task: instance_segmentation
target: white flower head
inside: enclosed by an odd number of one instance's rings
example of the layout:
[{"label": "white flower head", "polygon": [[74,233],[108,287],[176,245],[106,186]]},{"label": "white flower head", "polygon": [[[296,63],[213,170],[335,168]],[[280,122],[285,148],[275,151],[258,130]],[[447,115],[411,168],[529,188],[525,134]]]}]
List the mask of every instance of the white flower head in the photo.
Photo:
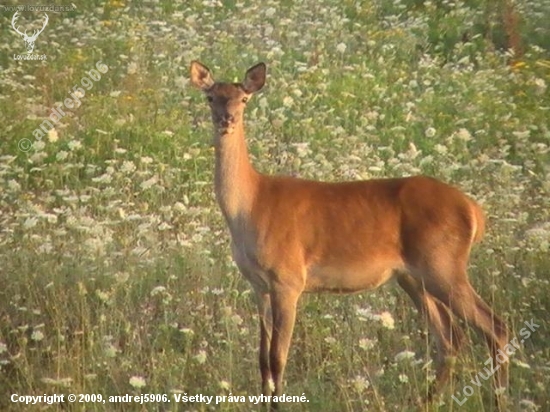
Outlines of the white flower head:
[{"label": "white flower head", "polygon": [[43,141],[35,141],[32,146],[35,151],[40,151],[44,149],[46,145]]},{"label": "white flower head", "polygon": [[362,349],[367,351],[368,350],[373,349],[376,343],[374,340],[366,338],[362,338],[359,342],[359,347]]},{"label": "white flower head", "polygon": [[127,73],[131,75],[136,74],[138,69],[138,67],[137,63],[133,62],[130,62],[128,65],[127,69]]},{"label": "white flower head", "polygon": [[357,392],[362,392],[370,387],[370,383],[368,379],[362,376],[357,376],[350,381]]},{"label": "white flower head", "polygon": [[130,385],[134,388],[138,389],[142,388],[146,386],[146,382],[144,378],[141,376],[132,376],[129,380]]},{"label": "white flower head", "polygon": [[378,315],[379,319],[383,326],[388,329],[394,329],[395,325],[395,322],[392,316],[389,312],[385,311]]},{"label": "white flower head", "polygon": [[58,137],[59,138],[57,130],[54,128],[53,128],[49,130],[47,135],[49,142],[55,143],[54,142],[58,141]]},{"label": "white flower head", "polygon": [[544,94],[547,88],[547,85],[544,79],[540,78],[536,78],[534,82],[534,83],[536,87],[536,92],[539,96],[540,95]]},{"label": "white flower head", "polygon": [[79,149],[82,147],[82,143],[80,141],[76,140],[71,140],[68,144],[69,149],[72,151]]},{"label": "white flower head", "polygon": [[193,358],[200,364],[204,364],[206,362],[207,356],[206,352],[204,350],[200,350]]},{"label": "white flower head", "polygon": [[425,130],[425,136],[429,138],[430,138],[434,137],[436,133],[436,129],[432,127],[430,127]]},{"label": "white flower head", "polygon": [[44,338],[44,334],[42,331],[38,330],[34,330],[31,335],[31,340],[38,342],[43,340]]},{"label": "white flower head", "polygon": [[465,128],[460,128],[457,133],[457,135],[458,139],[459,139],[466,142],[471,140],[472,138],[472,137],[469,131]]},{"label": "white flower head", "polygon": [[56,155],[56,160],[59,161],[65,161],[63,160],[67,159],[69,153],[67,151],[61,150]]},{"label": "white flower head", "polygon": [[414,352],[406,350],[397,354],[394,359],[395,359],[396,362],[401,362],[401,361],[413,359],[415,356],[415,352]]},{"label": "white flower head", "polygon": [[124,160],[120,170],[124,173],[131,173],[135,171],[136,169],[136,167],[133,161],[129,160]]}]

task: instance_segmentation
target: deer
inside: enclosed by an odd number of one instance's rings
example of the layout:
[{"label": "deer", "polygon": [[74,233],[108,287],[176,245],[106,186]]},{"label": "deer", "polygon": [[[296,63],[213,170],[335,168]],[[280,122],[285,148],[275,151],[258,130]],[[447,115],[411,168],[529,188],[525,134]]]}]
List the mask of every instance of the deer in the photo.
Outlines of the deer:
[{"label": "deer", "polygon": [[35,42],[38,36],[45,28],[49,20],[48,14],[44,13],[44,20],[43,25],[41,29],[34,30],[33,34],[30,36],[27,35],[27,31],[21,32],[16,26],[17,20],[19,17],[19,11],[16,11],[12,18],[12,26],[16,33],[23,37],[27,51],[28,55],[34,51]]},{"label": "deer", "polygon": [[[283,395],[283,378],[296,319],[298,300],[305,293],[353,293],[374,289],[394,279],[410,298],[433,334],[436,348],[434,359],[435,379],[426,392],[424,402],[431,402],[450,378],[452,364],[463,343],[464,333],[455,316],[477,330],[486,340],[494,365],[498,365],[496,356],[507,344],[509,331],[505,323],[475,291],[468,278],[467,269],[471,247],[482,239],[485,229],[484,211],[475,201],[457,188],[428,176],[418,176],[339,182],[314,181],[291,176],[261,174],[251,164],[245,139],[244,110],[253,95],[262,89],[266,81],[267,69],[263,62],[248,69],[242,83],[216,82],[209,68],[198,61],[192,61],[190,68],[190,83],[203,92],[209,104],[214,131],[214,189],[216,198],[230,233],[232,257],[241,274],[250,282],[257,301],[259,324],[259,365],[263,394],[271,400],[270,410],[278,409],[277,397]],[[508,382],[508,363],[506,359],[494,376],[495,396],[497,403]]]}]

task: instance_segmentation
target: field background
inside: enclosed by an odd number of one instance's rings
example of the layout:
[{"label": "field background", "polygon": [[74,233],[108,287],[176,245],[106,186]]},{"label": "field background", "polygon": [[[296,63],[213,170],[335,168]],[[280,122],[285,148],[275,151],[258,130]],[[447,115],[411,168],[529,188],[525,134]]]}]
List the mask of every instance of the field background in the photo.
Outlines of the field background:
[{"label": "field background", "polygon": [[[531,319],[540,326],[514,356],[511,364],[510,411],[550,411],[549,285],[550,273],[550,0],[507,0],[429,1],[411,0],[193,1],[143,0],[139,1],[75,1],[76,11],[49,14],[49,23],[36,42],[35,53],[48,55],[46,61],[14,61],[13,55],[25,52],[22,39],[11,29],[12,11],[0,12],[0,410],[39,410],[10,403],[10,394],[79,393],[113,395],[149,393],[257,396],[261,390],[257,361],[258,326],[249,286],[233,265],[228,246],[229,236],[213,196],[211,127],[207,105],[200,93],[189,86],[189,61],[200,58],[219,79],[240,80],[247,68],[261,60],[268,65],[267,87],[251,102],[246,117],[248,141],[255,166],[263,172],[291,174],[330,181],[425,174],[456,184],[481,202],[488,216],[488,236],[473,252],[470,274],[477,291],[507,320],[513,336]],[[377,291],[353,296],[310,295],[302,299],[286,374],[286,394],[307,396],[309,403],[286,405],[287,411],[414,411],[408,401],[422,394],[433,372],[430,362],[431,339],[406,296],[393,284]],[[484,366],[488,353],[480,338],[471,332],[471,340],[458,360],[454,379],[433,411],[492,411],[490,382],[485,382],[461,408],[452,399]],[[31,134],[100,59],[109,69],[51,131],[38,142]],[[248,403],[212,405],[166,404],[73,404],[68,410],[250,411],[260,409]],[[40,24],[40,13],[23,12],[18,23],[23,29]],[[55,405],[43,410],[62,410]]]}]

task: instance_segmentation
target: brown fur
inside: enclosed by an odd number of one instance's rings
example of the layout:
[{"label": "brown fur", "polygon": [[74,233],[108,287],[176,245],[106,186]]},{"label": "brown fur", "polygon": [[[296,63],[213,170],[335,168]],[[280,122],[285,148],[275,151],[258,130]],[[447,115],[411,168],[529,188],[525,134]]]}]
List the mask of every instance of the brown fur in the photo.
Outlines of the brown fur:
[{"label": "brown fur", "polygon": [[[462,332],[453,321],[453,314],[475,326],[485,337],[493,355],[507,343],[508,329],[475,292],[469,282],[466,272],[471,245],[482,238],[484,230],[483,211],[473,200],[454,187],[429,177],[419,176],[404,178],[332,183],[260,174],[250,164],[244,136],[243,112],[246,102],[265,82],[265,65],[260,64],[249,69],[242,84],[215,83],[207,67],[194,61],[191,67],[191,82],[203,90],[209,100],[215,131],[214,141],[216,153],[215,188],[217,198],[231,233],[233,257],[242,274],[250,281],[257,295],[260,321],[260,367],[264,394],[271,395],[270,380],[274,382],[274,396],[283,394],[283,376],[295,321],[298,299],[302,293],[323,291],[341,293],[373,289],[395,278],[427,320],[436,339],[437,351],[437,375],[429,396],[437,392],[451,375],[448,357],[455,355],[462,340]],[[496,386],[507,385],[507,365],[503,365],[496,376]]]}]

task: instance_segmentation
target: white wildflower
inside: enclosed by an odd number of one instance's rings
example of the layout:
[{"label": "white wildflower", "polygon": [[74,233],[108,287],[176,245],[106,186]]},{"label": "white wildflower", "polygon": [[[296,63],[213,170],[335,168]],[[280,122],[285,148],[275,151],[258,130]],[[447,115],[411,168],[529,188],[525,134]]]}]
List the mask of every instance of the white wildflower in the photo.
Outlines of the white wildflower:
[{"label": "white wildflower", "polygon": [[153,177],[147,180],[142,182],[140,185],[141,189],[144,190],[150,189],[153,186],[158,182],[158,178],[155,176],[153,176]]},{"label": "white wildflower", "polygon": [[95,292],[95,293],[99,300],[105,303],[106,302],[108,302],[109,298],[110,298],[109,293],[106,292],[98,289]]},{"label": "white wildflower", "polygon": [[146,386],[146,382],[144,378],[141,376],[132,376],[129,381],[130,385],[134,388],[138,389],[142,388]]},{"label": "white wildflower", "polygon": [[545,92],[547,88],[547,85],[544,79],[540,78],[536,78],[534,82],[536,87],[536,93],[539,95],[543,95]]},{"label": "white wildflower", "polygon": [[127,69],[127,73],[130,75],[136,74],[138,69],[138,67],[137,63],[133,62],[130,62],[128,65]]},{"label": "white wildflower", "polygon": [[166,222],[162,222],[158,227],[157,229],[160,231],[163,231],[168,230],[173,228],[174,227]]},{"label": "white wildflower", "polygon": [[376,343],[374,340],[366,338],[363,338],[359,340],[359,347],[364,350],[368,350],[373,349]]},{"label": "white wildflower", "polygon": [[193,358],[200,364],[204,364],[206,362],[207,356],[206,352],[204,350],[200,350]]},{"label": "white wildflower", "polygon": [[43,141],[35,141],[32,146],[35,151],[40,151],[44,149],[46,145]]},{"label": "white wildflower", "polygon": [[429,138],[431,138],[435,136],[436,134],[436,129],[432,127],[430,127],[425,130],[425,136]]},{"label": "white wildflower", "polygon": [[180,213],[184,212],[186,209],[185,205],[181,202],[175,202],[175,204],[173,206],[173,210]]},{"label": "white wildflower", "polygon": [[155,286],[150,293],[151,296],[156,296],[156,295],[164,293],[166,291],[166,287],[162,286]]},{"label": "white wildflower", "polygon": [[471,140],[472,138],[472,137],[469,131],[465,128],[460,128],[457,133],[457,135],[458,139],[459,139],[466,142]]},{"label": "white wildflower", "polygon": [[370,387],[370,383],[368,379],[362,376],[356,376],[355,378],[350,381],[357,392],[361,392]]},{"label": "white wildflower", "polygon": [[519,360],[514,358],[513,361],[514,364],[524,369],[531,369],[531,366],[528,364]]},{"label": "white wildflower", "polygon": [[522,131],[515,131],[511,133],[518,139],[524,140],[527,139],[530,135],[530,130],[526,130]]},{"label": "white wildflower", "polygon": [[269,104],[267,98],[263,97],[259,99],[259,106],[263,109],[267,108]]},{"label": "white wildflower", "polygon": [[370,308],[356,308],[356,313],[358,317],[364,320],[375,320],[375,316]]},{"label": "white wildflower", "polygon": [[41,382],[47,385],[49,385],[61,387],[69,387],[73,384],[73,379],[71,378],[62,378],[56,379],[45,377],[40,379]]},{"label": "white wildflower", "polygon": [[440,154],[446,154],[448,152],[448,148],[445,146],[440,144],[436,144],[434,147],[434,150]]},{"label": "white wildflower", "polygon": [[49,130],[47,136],[49,141],[53,143],[58,141],[58,137],[59,138],[57,130],[54,128],[53,128]]},{"label": "white wildflower", "polygon": [[121,167],[121,172],[126,173],[131,173],[135,171],[136,169],[136,167],[133,161],[124,161]]},{"label": "white wildflower", "polygon": [[112,179],[112,177],[110,174],[106,173],[105,173],[98,177],[92,178],[92,181],[98,183],[103,183],[107,184],[111,183]]},{"label": "white wildflower", "polygon": [[292,90],[292,94],[293,94],[297,97],[299,98],[303,96],[303,92],[299,89],[298,90],[297,88]]},{"label": "white wildflower", "polygon": [[33,217],[35,216],[31,217],[28,217],[23,224],[23,226],[25,229],[29,229],[35,227],[38,222],[38,221],[37,217]]},{"label": "white wildflower", "polygon": [[241,316],[237,314],[233,314],[231,317],[231,320],[234,325],[238,326],[242,324],[243,322],[243,320]]},{"label": "white wildflower", "polygon": [[395,359],[396,362],[400,362],[406,360],[413,359],[415,356],[415,352],[414,352],[406,350],[397,354],[394,359]]},{"label": "white wildflower", "polygon": [[267,8],[265,12],[266,17],[271,18],[269,17],[273,17],[276,13],[276,9],[272,7],[268,8]]},{"label": "white wildflower", "polygon": [[379,319],[384,327],[388,329],[394,329],[395,322],[392,316],[389,312],[385,311],[378,315]]},{"label": "white wildflower", "polygon": [[78,140],[72,140],[68,142],[68,148],[72,151],[80,149],[82,147],[82,143]]},{"label": "white wildflower", "polygon": [[336,50],[340,53],[344,53],[346,51],[347,47],[345,43],[340,43],[336,46]]},{"label": "white wildflower", "polygon": [[8,187],[10,191],[16,192],[20,191],[21,187],[21,186],[16,180],[10,179],[7,183]]},{"label": "white wildflower", "polygon": [[59,161],[64,161],[68,156],[68,152],[63,150],[60,150],[56,155],[56,160]]},{"label": "white wildflower", "polygon": [[38,342],[43,340],[44,338],[44,334],[42,331],[38,330],[34,330],[31,335],[31,340]]},{"label": "white wildflower", "polygon": [[523,409],[521,410],[528,411],[538,411],[540,408],[540,406],[536,404],[532,401],[527,399],[522,399],[519,403],[519,404]]},{"label": "white wildflower", "polygon": [[283,100],[283,104],[285,107],[289,107],[289,108],[293,106],[294,102],[293,98],[289,96],[285,96]]},{"label": "white wildflower", "polygon": [[117,348],[111,343],[106,343],[104,347],[104,355],[108,358],[115,358],[117,354]]}]

